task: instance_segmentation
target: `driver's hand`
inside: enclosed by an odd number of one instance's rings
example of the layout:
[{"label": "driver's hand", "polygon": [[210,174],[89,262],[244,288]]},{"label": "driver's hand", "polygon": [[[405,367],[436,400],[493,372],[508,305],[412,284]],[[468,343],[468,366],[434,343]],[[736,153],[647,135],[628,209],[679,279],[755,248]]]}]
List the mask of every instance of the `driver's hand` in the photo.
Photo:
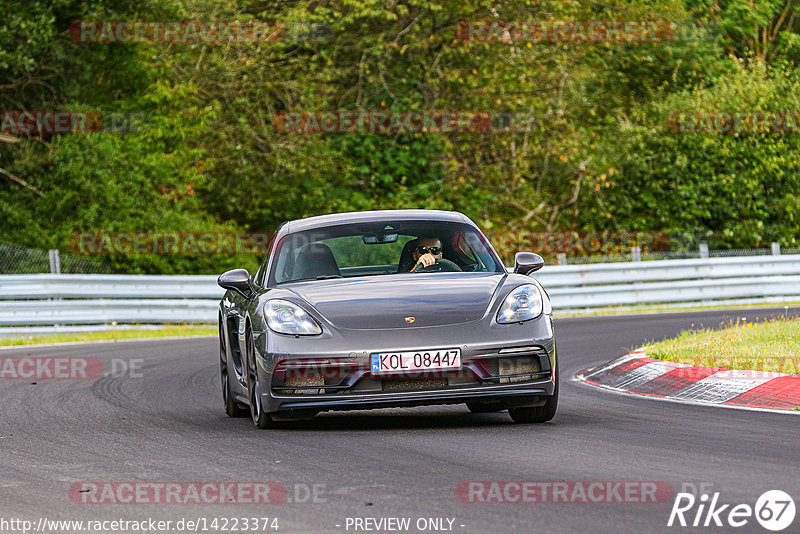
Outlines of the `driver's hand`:
[{"label": "driver's hand", "polygon": [[432,253],[428,253],[421,256],[420,257],[412,270],[415,271],[419,268],[425,268],[432,265],[436,262],[436,258]]}]

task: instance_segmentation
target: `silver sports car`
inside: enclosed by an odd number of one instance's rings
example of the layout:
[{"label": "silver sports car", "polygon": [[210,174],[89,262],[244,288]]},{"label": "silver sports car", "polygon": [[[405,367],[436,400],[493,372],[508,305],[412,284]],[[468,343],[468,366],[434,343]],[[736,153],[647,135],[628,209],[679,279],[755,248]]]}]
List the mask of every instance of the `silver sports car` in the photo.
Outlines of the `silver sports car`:
[{"label": "silver sports car", "polygon": [[517,252],[513,271],[509,273],[479,228],[462,213],[427,210],[392,210],[325,215],[284,223],[276,233],[267,256],[253,277],[244,269],[231,270],[219,276],[218,284],[227,290],[219,306],[220,374],[226,413],[234,417],[249,414],[260,429],[281,421],[308,418],[322,411],[465,403],[472,412],[507,411],[516,423],[537,423],[553,419],[558,402],[558,371],[551,305],[545,290],[530,274],[542,267],[545,261],[535,253]]}]

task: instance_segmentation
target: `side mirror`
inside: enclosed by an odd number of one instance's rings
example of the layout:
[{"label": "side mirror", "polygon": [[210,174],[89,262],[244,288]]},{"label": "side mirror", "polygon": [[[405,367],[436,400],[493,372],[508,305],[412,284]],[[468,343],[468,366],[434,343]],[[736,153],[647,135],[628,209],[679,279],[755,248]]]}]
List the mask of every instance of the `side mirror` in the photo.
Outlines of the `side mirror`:
[{"label": "side mirror", "polygon": [[515,263],[514,272],[519,274],[528,275],[542,268],[545,263],[544,259],[538,254],[529,252],[517,252],[515,255]]},{"label": "side mirror", "polygon": [[252,293],[251,278],[249,272],[245,269],[233,269],[221,274],[218,278],[217,282],[219,286],[225,289],[236,291],[246,298]]}]

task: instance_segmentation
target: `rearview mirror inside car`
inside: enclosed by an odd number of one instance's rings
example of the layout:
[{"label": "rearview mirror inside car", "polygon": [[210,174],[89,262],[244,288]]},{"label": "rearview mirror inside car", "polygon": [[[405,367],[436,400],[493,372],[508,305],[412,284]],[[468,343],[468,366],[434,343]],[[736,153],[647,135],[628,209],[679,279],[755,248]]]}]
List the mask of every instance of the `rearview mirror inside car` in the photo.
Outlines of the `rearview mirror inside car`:
[{"label": "rearview mirror inside car", "polygon": [[376,234],[367,234],[363,235],[363,240],[364,244],[376,244],[393,243],[397,241],[398,237],[398,233],[380,233]]},{"label": "rearview mirror inside car", "polygon": [[542,268],[545,263],[544,259],[538,254],[530,252],[517,252],[515,256],[515,265],[514,272],[525,275],[532,273]]}]

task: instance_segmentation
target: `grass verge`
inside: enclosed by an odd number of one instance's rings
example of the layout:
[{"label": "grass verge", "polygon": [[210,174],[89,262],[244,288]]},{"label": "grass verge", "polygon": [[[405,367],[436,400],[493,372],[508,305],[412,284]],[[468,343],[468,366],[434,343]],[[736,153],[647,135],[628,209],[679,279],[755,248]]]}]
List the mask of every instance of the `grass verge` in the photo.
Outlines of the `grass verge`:
[{"label": "grass verge", "polygon": [[800,374],[800,319],[782,317],[758,323],[737,320],[721,330],[702,329],[685,331],[675,338],[648,345],[644,348],[648,356],[659,359],[693,365],[760,371],[771,371],[794,374]]},{"label": "grass verge", "polygon": [[110,341],[136,339],[209,335],[217,335],[217,325],[170,325],[162,328],[148,329],[120,329],[86,332],[69,332],[50,334],[35,334],[27,336],[0,338],[0,346],[17,346],[72,342]]}]

